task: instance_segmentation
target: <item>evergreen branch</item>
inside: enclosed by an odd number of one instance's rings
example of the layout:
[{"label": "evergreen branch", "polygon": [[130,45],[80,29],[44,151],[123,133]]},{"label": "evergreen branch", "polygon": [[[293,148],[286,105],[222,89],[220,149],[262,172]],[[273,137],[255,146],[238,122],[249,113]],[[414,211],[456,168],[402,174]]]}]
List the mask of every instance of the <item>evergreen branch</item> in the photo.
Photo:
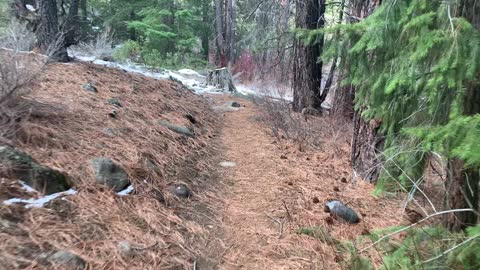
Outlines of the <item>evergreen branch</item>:
[{"label": "evergreen branch", "polygon": [[475,239],[480,237],[480,234],[473,236],[462,242],[450,248],[443,252],[439,255],[437,256],[422,262],[423,263],[428,263],[438,259],[442,257],[460,247],[466,244]]}]

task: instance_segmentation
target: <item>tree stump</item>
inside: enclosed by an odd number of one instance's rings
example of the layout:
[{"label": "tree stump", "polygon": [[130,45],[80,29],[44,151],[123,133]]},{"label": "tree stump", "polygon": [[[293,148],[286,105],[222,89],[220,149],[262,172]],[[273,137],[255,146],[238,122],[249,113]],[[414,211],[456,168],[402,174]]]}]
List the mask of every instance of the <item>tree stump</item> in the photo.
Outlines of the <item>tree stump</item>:
[{"label": "tree stump", "polygon": [[207,85],[211,85],[223,90],[226,91],[234,93],[237,92],[235,85],[234,85],[232,76],[228,68],[223,68],[219,69],[216,69],[209,72],[207,78]]}]

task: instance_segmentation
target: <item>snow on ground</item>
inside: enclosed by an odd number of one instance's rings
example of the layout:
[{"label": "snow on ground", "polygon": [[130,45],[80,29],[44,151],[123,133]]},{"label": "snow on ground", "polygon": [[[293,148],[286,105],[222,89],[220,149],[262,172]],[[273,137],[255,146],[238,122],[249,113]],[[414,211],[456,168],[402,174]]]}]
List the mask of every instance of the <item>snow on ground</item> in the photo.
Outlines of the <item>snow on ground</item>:
[{"label": "snow on ground", "polygon": [[[206,77],[191,69],[181,69],[177,71],[164,70],[159,72],[152,71],[146,66],[131,62],[121,63],[105,61],[99,59],[95,56],[90,55],[77,51],[69,50],[69,55],[81,61],[88,62],[112,68],[121,69],[130,72],[144,75],[144,76],[156,79],[172,79],[182,82],[187,87],[199,95],[208,94],[225,94],[224,90],[211,86],[206,86]],[[236,86],[238,92],[244,95],[269,96],[290,101],[293,100],[293,96],[289,94],[281,94],[277,87],[271,86],[261,85],[261,88],[257,86],[248,86],[240,84]]]},{"label": "snow on ground", "polygon": [[134,189],[133,185],[129,185],[128,187],[123,190],[119,192],[117,192],[117,195],[121,196],[125,196],[130,194],[130,193],[134,191]]},{"label": "snow on ground", "polygon": [[[38,208],[42,207],[47,203],[61,196],[75,195],[78,192],[73,189],[69,189],[69,190],[44,196],[41,197],[37,199],[33,198],[28,199],[14,198],[9,199],[4,201],[3,204],[8,205],[14,204],[17,203],[24,203],[26,208]],[[30,190],[34,190],[32,191],[35,192],[35,190],[27,185],[26,184],[22,184],[23,188]]]}]

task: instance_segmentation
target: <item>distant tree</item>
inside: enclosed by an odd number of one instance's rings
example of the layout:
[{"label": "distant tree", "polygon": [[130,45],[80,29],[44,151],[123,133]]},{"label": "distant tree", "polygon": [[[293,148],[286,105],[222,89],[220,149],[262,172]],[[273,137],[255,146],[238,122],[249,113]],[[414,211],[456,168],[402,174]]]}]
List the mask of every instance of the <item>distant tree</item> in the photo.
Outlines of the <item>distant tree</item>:
[{"label": "distant tree", "polygon": [[[318,35],[315,40],[308,44],[302,39],[297,40],[295,44],[294,60],[293,73],[294,71],[293,84],[294,97],[293,104],[294,110],[299,111],[305,108],[312,108],[320,111],[322,101],[320,100],[321,92],[322,68],[322,62],[320,58],[323,47],[324,39],[323,35]],[[295,24],[297,29],[311,30],[324,28],[325,22],[325,0],[296,0],[296,7]]]},{"label": "distant tree", "polygon": [[39,21],[38,26],[35,33],[37,38],[38,46],[41,52],[49,55],[53,59],[57,61],[65,62],[69,61],[69,60],[65,44],[64,42],[65,34],[60,31],[59,26],[57,10],[57,4],[56,0],[40,0],[39,5]]}]

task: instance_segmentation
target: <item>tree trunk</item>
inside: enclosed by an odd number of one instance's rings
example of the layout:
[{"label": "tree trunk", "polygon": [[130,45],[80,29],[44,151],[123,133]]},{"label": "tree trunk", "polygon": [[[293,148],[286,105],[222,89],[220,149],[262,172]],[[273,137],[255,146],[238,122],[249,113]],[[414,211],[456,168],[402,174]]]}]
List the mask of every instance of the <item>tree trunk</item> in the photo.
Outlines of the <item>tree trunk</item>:
[{"label": "tree trunk", "polygon": [[215,15],[216,25],[216,42],[217,46],[216,63],[218,65],[221,67],[226,67],[227,65],[227,58],[225,54],[226,52],[225,48],[224,33],[224,24],[223,19],[224,9],[223,11],[224,2],[221,0],[215,0],[215,11],[216,17]]},{"label": "tree trunk", "polygon": [[[480,180],[478,169],[464,169],[464,162],[457,158],[456,158],[449,161],[447,171],[446,195],[445,205],[446,209],[462,209],[470,208],[478,211],[478,196],[479,188],[478,184]],[[477,224],[477,214],[473,212],[458,212],[446,215],[444,219],[444,224],[450,231],[459,231],[464,229],[468,226],[472,226]]]},{"label": "tree trunk", "polygon": [[65,46],[68,47],[70,46],[78,43],[78,39],[77,34],[79,26],[80,23],[78,14],[79,10],[79,0],[72,0],[71,3],[66,21],[66,25],[65,30],[66,28],[65,39]]},{"label": "tree trunk", "polygon": [[[295,46],[294,69],[293,89],[294,93],[293,109],[296,111],[301,111],[306,108],[311,108],[321,111],[321,103],[319,99],[321,93],[322,61],[318,62],[323,46],[323,35],[312,45],[305,45],[304,40],[297,40]],[[323,28],[324,24],[325,0],[297,0],[296,5],[296,17],[295,22],[297,28],[308,29],[312,29]]]},{"label": "tree trunk", "polygon": [[87,8],[87,0],[80,0],[80,4],[81,18],[82,23],[86,24],[85,23],[87,22],[87,15],[88,17]]},{"label": "tree trunk", "polygon": [[[383,138],[377,134],[379,128],[381,124],[381,119],[376,119],[368,122],[361,118],[362,110],[354,112],[354,106],[355,88],[352,86],[348,86],[337,89],[334,105],[334,112],[351,118],[353,114],[354,130],[352,141],[352,150],[351,159],[353,170],[365,180],[371,182],[376,182],[380,174],[378,154],[383,150]],[[352,22],[356,22],[360,19],[369,16],[382,1],[376,0],[356,0],[351,2],[349,16],[346,21]]]},{"label": "tree trunk", "polygon": [[55,0],[41,0],[39,8],[40,14],[40,18],[36,33],[38,45],[42,53],[46,54],[52,59],[56,61],[66,62],[69,60],[67,52],[64,43],[64,34],[59,32],[58,20],[57,13],[57,5]]},{"label": "tree trunk", "polygon": [[[464,229],[468,226],[476,225],[478,220],[479,198],[479,192],[480,172],[478,168],[465,168],[464,162],[457,157],[448,161],[445,205],[446,209],[454,209],[471,208],[476,212],[461,212],[445,216],[444,221],[444,225],[449,229],[453,231],[459,231]],[[456,16],[465,18],[480,31],[480,1],[474,0],[458,0],[457,7]],[[480,83],[476,82],[472,82],[466,85],[467,90],[464,101],[464,115],[474,115],[480,113]]]},{"label": "tree trunk", "polygon": [[203,0],[202,5],[202,17],[203,29],[201,37],[202,49],[204,54],[204,58],[208,63],[209,59],[209,25],[209,5],[210,1],[208,0]]}]

